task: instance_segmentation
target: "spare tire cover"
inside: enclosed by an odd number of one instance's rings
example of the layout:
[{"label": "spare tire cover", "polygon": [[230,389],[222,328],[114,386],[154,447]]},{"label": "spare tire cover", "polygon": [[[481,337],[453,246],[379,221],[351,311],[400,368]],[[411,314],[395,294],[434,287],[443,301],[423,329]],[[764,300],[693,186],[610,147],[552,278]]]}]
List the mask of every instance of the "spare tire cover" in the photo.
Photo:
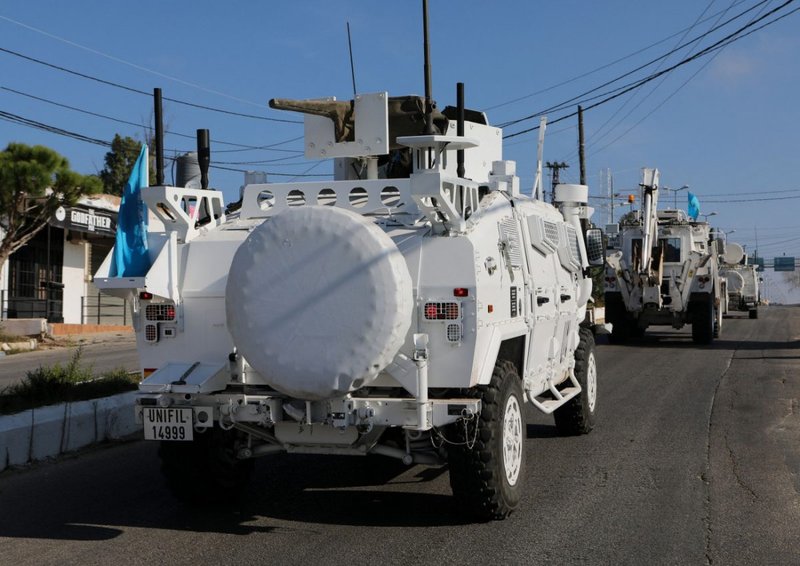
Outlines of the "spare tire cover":
[{"label": "spare tire cover", "polygon": [[228,327],[238,350],[252,367],[277,390],[299,399],[318,400],[344,394],[368,384],[390,363],[404,342],[411,323],[413,308],[412,282],[405,260],[391,239],[371,221],[345,209],[322,206],[305,206],[283,210],[256,227],[237,251],[232,262],[226,288],[226,313]]},{"label": "spare tire cover", "polygon": [[744,280],[741,274],[736,271],[729,271],[725,273],[726,280],[727,278],[728,290],[730,292],[737,293],[741,292],[744,286]]},{"label": "spare tire cover", "polygon": [[725,253],[722,256],[723,261],[728,264],[733,265],[740,263],[744,256],[744,250],[742,246],[736,243],[730,243],[726,245]]}]

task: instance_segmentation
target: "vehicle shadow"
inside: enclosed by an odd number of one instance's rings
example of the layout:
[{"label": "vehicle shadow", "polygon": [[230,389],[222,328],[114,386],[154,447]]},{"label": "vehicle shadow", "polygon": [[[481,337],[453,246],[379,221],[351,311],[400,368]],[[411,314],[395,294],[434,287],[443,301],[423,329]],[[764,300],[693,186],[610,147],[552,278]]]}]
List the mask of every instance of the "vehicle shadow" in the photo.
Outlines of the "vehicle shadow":
[{"label": "vehicle shadow", "polygon": [[[782,341],[729,340],[724,338],[716,339],[709,345],[698,345],[693,342],[690,334],[662,333],[647,331],[643,337],[630,340],[623,344],[619,344],[615,346],[628,347],[642,347],[675,348],[685,349],[691,347],[721,350],[755,351],[760,350],[787,350],[800,348],[800,340]],[[610,344],[609,339],[597,340],[597,344]]]},{"label": "vehicle shadow", "polygon": [[[159,471],[159,463],[149,445],[147,453],[133,465],[99,474],[77,459],[76,473],[64,474],[58,469],[58,482],[37,481],[35,487],[10,490],[0,482],[0,537],[81,541],[101,541],[115,539],[131,528],[138,528],[242,535],[261,533],[318,532],[317,524],[364,526],[406,526],[415,527],[465,525],[475,521],[460,512],[450,492],[446,467],[405,466],[401,462],[385,457],[340,457],[305,455],[275,455],[258,460],[252,480],[234,501],[221,505],[193,506],[179,502],[167,490]],[[59,464],[49,464],[54,470]]]}]

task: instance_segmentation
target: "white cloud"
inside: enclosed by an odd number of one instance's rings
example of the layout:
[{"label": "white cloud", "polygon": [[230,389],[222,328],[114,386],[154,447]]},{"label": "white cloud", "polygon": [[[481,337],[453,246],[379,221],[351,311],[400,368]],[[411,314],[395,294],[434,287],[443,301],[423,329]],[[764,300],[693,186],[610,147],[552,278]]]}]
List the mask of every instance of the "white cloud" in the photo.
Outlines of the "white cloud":
[{"label": "white cloud", "polygon": [[758,69],[758,63],[755,57],[750,54],[739,52],[724,52],[712,63],[711,70],[711,74],[713,78],[725,82],[737,82],[753,74]]}]

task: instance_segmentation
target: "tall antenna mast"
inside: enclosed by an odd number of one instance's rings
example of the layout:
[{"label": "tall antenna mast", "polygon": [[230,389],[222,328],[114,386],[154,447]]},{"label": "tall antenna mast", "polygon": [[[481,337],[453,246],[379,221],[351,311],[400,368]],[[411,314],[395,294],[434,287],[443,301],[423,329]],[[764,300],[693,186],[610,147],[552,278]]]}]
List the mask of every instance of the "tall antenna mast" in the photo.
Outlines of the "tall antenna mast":
[{"label": "tall antenna mast", "polygon": [[351,35],[349,21],[347,23],[347,29],[348,43],[350,63],[352,80],[353,91],[354,99],[356,98],[357,92],[355,76],[354,67],[353,53],[351,39]]},{"label": "tall antenna mast", "polygon": [[431,72],[430,57],[429,36],[428,13],[428,0],[423,0],[423,16],[424,50],[424,65],[425,87],[425,102],[426,124],[426,134],[431,135],[435,134],[433,122],[433,106],[432,95]]}]

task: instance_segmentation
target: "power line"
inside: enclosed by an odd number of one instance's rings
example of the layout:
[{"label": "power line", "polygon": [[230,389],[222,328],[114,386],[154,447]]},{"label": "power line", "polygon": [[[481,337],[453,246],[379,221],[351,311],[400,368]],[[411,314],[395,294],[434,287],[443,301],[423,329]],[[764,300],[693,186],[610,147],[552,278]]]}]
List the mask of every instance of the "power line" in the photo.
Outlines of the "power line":
[{"label": "power line", "polygon": [[[776,194],[795,193],[800,192],[800,188],[796,188],[794,189],[779,190],[763,191],[757,191],[758,194]],[[710,197],[717,197],[740,196],[745,193],[702,193],[697,196]]]},{"label": "power line", "polygon": [[[0,120],[11,122],[59,135],[105,147],[112,147],[110,142],[68,130],[64,129],[0,110]],[[302,173],[279,173],[267,171],[267,175],[277,176],[282,177],[282,176],[295,178],[300,177],[319,177],[330,176],[329,174],[309,175],[306,173],[321,164],[321,160]],[[211,164],[211,168],[244,173],[248,172],[247,170]],[[178,153],[182,153],[182,150],[168,149],[167,151]]]},{"label": "power line", "polygon": [[[115,122],[136,127],[144,127],[143,125],[103,114],[90,111],[58,102],[3,86],[0,86],[0,90],[4,90],[25,97],[63,108]],[[213,142],[215,143],[249,149],[260,149],[272,151],[299,153],[303,152],[299,150],[277,149],[272,149],[262,146],[254,146],[250,145],[224,141],[214,139]],[[197,138],[191,135],[167,130],[166,133],[179,137],[193,139]],[[293,138],[273,145],[285,144],[301,138]]]},{"label": "power line", "polygon": [[[595,103],[584,107],[584,110],[590,110],[608,102],[642,86],[647,83],[679,67],[708,54],[723,48],[731,43],[742,39],[797,12],[800,8],[796,8],[746,33],[741,32],[775,13],[796,0],[787,0],[783,4],[744,26],[699,52],[661,71],[608,92],[606,94],[617,91],[606,98]],[[510,134],[506,134],[503,139],[513,138],[539,129],[539,125]],[[552,120],[548,120],[548,126],[575,116],[578,112],[573,112]],[[586,100],[593,100],[603,95],[599,95]]]},{"label": "power line", "polygon": [[[687,42],[672,49],[666,53],[604,83],[563,102],[545,109],[523,117],[518,119],[507,121],[498,125],[503,128],[525,121],[536,118],[542,115],[552,112],[562,110],[569,106],[604,96],[624,87],[609,91],[592,98],[580,100],[583,97],[621,80],[666,58],[678,51],[699,41],[758,7],[760,5],[772,0],[761,0],[753,6],[728,19],[723,23],[713,27],[699,36]],[[779,9],[795,0],[789,0],[777,9]],[[746,28],[740,28],[736,33]]]},{"label": "power line", "polygon": [[[314,165],[303,173],[286,173],[266,172],[269,176],[286,177],[291,177],[290,181],[299,177],[325,177],[332,176],[332,174],[306,174],[306,173],[323,162],[319,162]],[[247,173],[248,170],[224,166],[212,164],[209,167],[216,169],[236,172]]]},{"label": "power line", "polygon": [[707,203],[720,204],[731,203],[754,202],[774,201],[783,200],[787,200],[796,199],[800,198],[800,194],[795,196],[779,197],[751,198],[753,199],[735,199],[713,200],[704,199],[702,202]]},{"label": "power line", "polygon": [[[600,133],[619,113],[626,106],[636,97],[637,91],[623,103],[620,107],[592,136],[586,148],[591,149],[615,130],[645,102],[660,89],[670,75],[664,75],[658,83],[622,117],[612,126],[598,137]],[[619,135],[594,152],[598,153],[614,144],[629,133],[662,107],[686,86],[714,60],[723,50],[718,51],[676,89],[635,123]],[[689,29],[693,29],[698,23],[700,19],[716,0],[712,0],[703,12]],[[734,2],[720,14],[714,25],[716,25],[735,4]],[[687,52],[688,56],[695,50],[696,44]],[[688,30],[681,38],[678,43],[682,42],[688,33]],[[572,152],[567,159],[572,159],[575,152]],[[666,59],[655,69],[659,70]]]},{"label": "power line", "polygon": [[89,143],[106,147],[110,147],[112,143],[67,130],[52,126],[14,114],[0,110],[0,119],[4,120],[8,122],[15,123],[55,134],[60,135]]},{"label": "power line", "polygon": [[125,60],[97,50],[29,25],[12,19],[8,17],[0,15],[0,19],[5,20],[14,24],[45,36],[62,42],[108,59],[157,76],[194,88],[213,94],[228,98],[232,100],[258,107],[263,107],[263,105],[255,102],[237,97],[229,94],[204,87],[148,68]]},{"label": "power line", "polygon": [[745,0],[739,0],[724,10],[719,11],[698,22],[687,28],[684,28],[662,39],[592,70],[543,89],[500,103],[481,109],[485,112],[509,105],[550,91],[583,78],[610,67],[618,63],[633,57],[667,41],[685,32],[690,31],[697,23],[703,23],[728,10],[736,5],[741,4]]},{"label": "power line", "polygon": [[[118,83],[76,71],[35,58],[23,54],[6,48],[0,47],[0,51],[29,61],[76,76],[89,80],[138,94],[152,97],[151,93]],[[182,100],[171,98],[165,96],[163,99],[174,103],[196,108],[225,114],[254,119],[277,122],[298,124],[303,123],[300,121],[274,118],[242,113],[198,104]]]}]

